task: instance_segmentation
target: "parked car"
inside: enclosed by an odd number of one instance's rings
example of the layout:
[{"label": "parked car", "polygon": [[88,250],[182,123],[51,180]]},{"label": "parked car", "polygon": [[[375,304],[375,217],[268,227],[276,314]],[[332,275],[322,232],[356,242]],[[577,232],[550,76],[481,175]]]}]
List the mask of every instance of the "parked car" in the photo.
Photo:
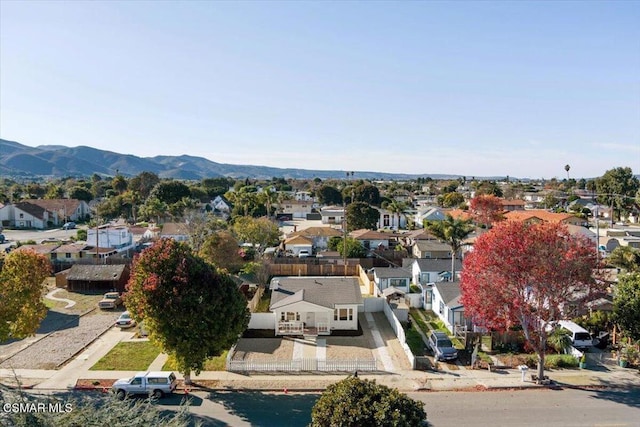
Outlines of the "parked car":
[{"label": "parked car", "polygon": [[433,353],[436,361],[456,360],[458,356],[458,352],[453,346],[451,341],[446,334],[442,332],[432,331],[428,338],[429,345]]},{"label": "parked car", "polygon": [[69,230],[77,228],[75,222],[68,222],[64,224],[62,228],[65,230]]},{"label": "parked car", "polygon": [[119,317],[116,321],[115,325],[121,328],[130,328],[135,326],[136,325],[136,321],[132,318],[129,311],[124,311]]},{"label": "parked car", "polygon": [[119,379],[113,384],[112,389],[118,398],[122,400],[128,395],[146,394],[155,398],[160,398],[167,394],[173,393],[177,385],[177,379],[173,372],[160,372],[139,372],[130,378]]},{"label": "parked car", "polygon": [[303,250],[305,249],[298,251],[298,257],[301,258],[306,258],[310,256],[310,254],[309,250]]},{"label": "parked car", "polygon": [[114,309],[123,304],[123,302],[119,292],[108,292],[104,294],[103,299],[99,301],[98,306],[101,309]]}]

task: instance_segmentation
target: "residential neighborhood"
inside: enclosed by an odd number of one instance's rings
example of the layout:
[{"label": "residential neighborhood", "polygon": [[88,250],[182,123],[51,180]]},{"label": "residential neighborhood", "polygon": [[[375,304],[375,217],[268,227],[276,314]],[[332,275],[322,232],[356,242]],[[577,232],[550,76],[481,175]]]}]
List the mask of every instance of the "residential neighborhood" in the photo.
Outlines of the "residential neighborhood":
[{"label": "residential neighborhood", "polygon": [[[515,387],[550,384],[535,373],[537,363],[522,334],[485,326],[465,308],[465,260],[476,254],[475,245],[506,224],[521,224],[526,228],[549,225],[580,241],[601,260],[603,292],[582,294],[577,289],[563,302],[562,317],[550,320],[549,328],[562,319],[583,325],[593,343],[589,348],[557,347],[550,335],[546,358],[555,368],[548,378],[568,376],[584,364],[598,374],[591,381],[607,381],[599,367],[623,373],[639,365],[637,343],[609,321],[616,309],[616,282],[639,267],[637,263],[625,264],[621,253],[640,253],[640,229],[635,201],[620,210],[571,210],[569,202],[560,200],[549,209],[528,209],[524,200],[474,192],[469,184],[452,189],[465,200],[454,207],[444,207],[444,197],[433,197],[430,205],[407,189],[398,200],[394,195],[398,182],[288,182],[291,187],[309,190],[279,190],[265,181],[228,187],[226,192],[208,201],[194,199],[179,210],[168,205],[166,211],[149,211],[141,202],[133,224],[133,211],[123,205],[108,218],[109,196],[86,202],[68,199],[29,201],[32,216],[16,222],[28,202],[6,200],[1,207],[5,258],[18,253],[33,253],[49,262],[53,276],[46,281],[44,299],[49,311],[34,338],[0,344],[0,367],[4,382],[18,381],[35,389],[62,385],[66,388],[84,388],[88,379],[108,388],[114,380],[108,370],[125,371],[117,360],[97,371],[89,363],[101,367],[119,347],[155,345],[135,311],[131,330],[117,325],[126,309],[138,258],[160,242],[171,241],[189,248],[200,247],[199,254],[216,268],[234,278],[234,292],[241,293],[250,316],[244,330],[222,354],[216,369],[206,368],[195,377],[194,388],[216,379],[227,385],[263,389],[262,374],[281,375],[269,382],[290,390],[298,386],[287,374],[312,376],[311,382],[325,388],[330,380],[324,375],[379,375],[382,371],[404,379],[392,386],[405,390],[419,390],[431,379],[450,372],[463,372],[469,388],[478,383]],[[335,219],[326,222],[322,201],[314,198],[318,188],[329,185],[344,186],[352,198],[340,208],[330,204]],[[129,356],[136,371],[178,369],[159,348],[155,347],[148,359],[137,362],[137,351]],[[427,337],[436,332],[448,336],[456,350],[456,359],[441,360]],[[371,219],[350,213],[360,194],[377,194],[373,201],[388,208],[371,210]],[[104,310],[97,305],[107,291],[123,296],[125,304]],[[94,206],[81,215],[58,217],[60,206]],[[456,244],[439,233],[445,225],[464,228]],[[484,205],[496,205],[493,224],[485,225],[486,212],[475,210],[481,199]],[[303,215],[292,207],[297,197],[314,208]],[[512,191],[519,183],[494,183],[496,192]],[[266,212],[265,189],[278,195]],[[61,221],[76,221],[77,229],[62,229]],[[437,214],[410,216],[426,207]],[[100,348],[85,360],[82,349]],[[423,191],[420,185],[403,183],[404,188]],[[486,376],[497,370],[510,374],[506,377]],[[221,216],[220,201],[225,200],[225,214]],[[566,181],[555,184],[564,187],[576,184]],[[51,340],[51,331],[65,339]],[[524,365],[532,374],[520,376]],[[239,255],[231,262],[232,247]],[[109,345],[100,344],[107,336]]]},{"label": "residential neighborhood", "polygon": [[640,1],[508,1],[0,1],[0,427],[125,427],[423,427],[638,426],[640,415]]}]

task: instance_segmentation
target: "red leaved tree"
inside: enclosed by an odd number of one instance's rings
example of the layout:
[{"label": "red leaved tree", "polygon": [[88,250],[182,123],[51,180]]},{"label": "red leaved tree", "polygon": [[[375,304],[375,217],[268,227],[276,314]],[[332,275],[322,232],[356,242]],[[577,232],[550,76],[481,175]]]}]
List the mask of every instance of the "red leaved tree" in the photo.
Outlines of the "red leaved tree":
[{"label": "red leaved tree", "polygon": [[564,225],[547,223],[529,224],[522,222],[509,221],[497,223],[490,231],[477,238],[473,251],[465,257],[460,285],[465,314],[477,324],[497,331],[520,325],[528,343],[538,356],[538,377],[543,379],[545,354],[547,339],[555,322],[563,319],[570,304],[577,304],[604,292],[606,285],[597,279],[598,263],[596,253],[591,243],[587,238],[572,236]]},{"label": "red leaved tree", "polygon": [[497,222],[503,219],[502,213],[503,209],[501,199],[493,195],[479,195],[470,200],[470,210],[476,223],[483,226],[490,227],[495,222]]}]

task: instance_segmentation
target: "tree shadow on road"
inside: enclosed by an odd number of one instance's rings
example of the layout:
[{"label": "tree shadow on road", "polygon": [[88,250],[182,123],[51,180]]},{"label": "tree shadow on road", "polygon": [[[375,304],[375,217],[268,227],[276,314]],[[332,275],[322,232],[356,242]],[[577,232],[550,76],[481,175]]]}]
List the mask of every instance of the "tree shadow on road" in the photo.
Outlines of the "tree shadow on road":
[{"label": "tree shadow on road", "polygon": [[230,413],[241,418],[253,426],[263,426],[267,427],[274,426],[307,426],[311,420],[311,410],[320,395],[316,394],[281,393],[243,392],[213,392],[209,394],[208,399],[224,406]]},{"label": "tree shadow on road", "polygon": [[64,329],[68,329],[76,327],[79,325],[80,316],[76,314],[67,314],[52,310],[48,310],[46,318],[41,322],[36,334],[45,334]]}]

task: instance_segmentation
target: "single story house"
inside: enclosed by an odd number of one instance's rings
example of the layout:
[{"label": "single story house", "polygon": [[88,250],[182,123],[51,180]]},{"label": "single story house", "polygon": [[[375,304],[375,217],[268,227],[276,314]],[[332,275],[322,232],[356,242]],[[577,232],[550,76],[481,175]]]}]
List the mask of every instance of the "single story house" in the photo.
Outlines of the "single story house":
[{"label": "single story house", "polygon": [[581,226],[582,225],[587,225],[587,221],[572,214],[566,213],[557,213],[551,212],[541,209],[532,209],[534,210],[514,211],[507,212],[504,216],[506,220],[521,221],[532,223],[544,222],[569,224]]},{"label": "single story house", "polygon": [[411,275],[411,271],[405,268],[391,267],[375,267],[373,270],[374,282],[380,292],[384,292],[388,288],[392,287],[407,293],[410,291]]},{"label": "single story house", "polygon": [[69,291],[79,292],[88,291],[100,291],[104,292],[114,290],[123,292],[130,275],[129,267],[123,264],[119,265],[88,265],[74,264],[71,268],[56,274],[56,281],[57,285],[64,284]]},{"label": "single story house", "polygon": [[307,250],[309,255],[313,253],[313,241],[305,236],[296,235],[285,239],[284,243],[284,247],[285,251],[290,252],[297,256],[301,250]]},{"label": "single story house", "polygon": [[434,285],[432,289],[432,309],[443,322],[452,334],[457,326],[467,326],[470,330],[471,326],[464,316],[464,308],[460,301],[461,295],[459,282],[439,282]]},{"label": "single story house", "polygon": [[330,335],[332,330],[358,330],[358,310],[363,303],[360,287],[359,277],[276,277],[271,280],[270,287],[272,292],[269,310],[275,315],[275,335]]},{"label": "single story house", "polygon": [[444,220],[446,216],[444,211],[440,207],[424,206],[425,207],[420,207],[414,217],[414,223],[419,227],[423,227],[424,221],[440,221]]},{"label": "single story house", "polygon": [[381,232],[364,229],[355,230],[349,233],[349,237],[359,241],[365,249],[369,250],[384,249],[388,249],[396,244],[400,235],[389,232]]},{"label": "single story house", "polygon": [[303,230],[293,232],[287,235],[288,239],[295,236],[301,236],[311,240],[314,248],[317,250],[326,250],[328,247],[328,242],[331,237],[342,237],[343,234],[338,230],[330,227],[310,227]]},{"label": "single story house", "polygon": [[162,230],[159,234],[159,238],[170,238],[180,242],[185,242],[189,240],[190,235],[188,225],[184,223],[167,222],[162,225]]},{"label": "single story house", "polygon": [[344,220],[345,215],[345,211],[344,207],[330,206],[325,206],[327,207],[322,207],[320,211],[321,215],[321,220],[323,224],[342,224]]},{"label": "single story house", "polygon": [[[403,267],[410,269],[413,283],[422,284],[440,282],[449,278],[451,270],[451,258],[431,259],[426,258],[422,259],[403,259]],[[462,261],[456,258],[455,262],[456,280],[459,279],[459,275],[462,269]]]}]

